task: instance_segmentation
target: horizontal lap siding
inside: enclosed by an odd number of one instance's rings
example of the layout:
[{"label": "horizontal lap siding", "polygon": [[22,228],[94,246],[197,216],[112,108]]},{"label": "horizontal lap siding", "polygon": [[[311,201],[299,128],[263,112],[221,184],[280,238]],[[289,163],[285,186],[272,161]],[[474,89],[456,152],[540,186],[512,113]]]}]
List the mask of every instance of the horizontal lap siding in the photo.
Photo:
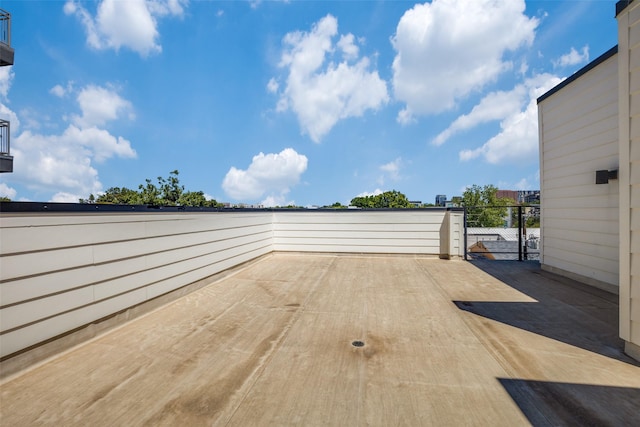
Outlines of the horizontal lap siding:
[{"label": "horizontal lap siding", "polygon": [[274,218],[274,250],[279,251],[384,253],[407,253],[440,255],[440,230],[445,215],[445,211],[416,210],[407,211],[372,212],[358,211],[309,213],[305,215],[298,215],[294,213],[276,212]]},{"label": "horizontal lap siding", "polygon": [[97,215],[49,215],[43,214],[3,215],[0,227],[0,324],[0,355],[5,356],[202,279],[272,251],[272,212],[234,214],[229,213]]},{"label": "horizontal lap siding", "polygon": [[617,286],[619,279],[619,206],[618,181],[613,180],[605,185],[595,185],[596,170],[618,169],[618,105],[617,101],[618,79],[617,56],[614,55],[539,103],[539,119],[541,155],[542,254],[541,259],[543,266],[551,267],[601,282]]},{"label": "horizontal lap siding", "polygon": [[626,67],[620,71],[620,78],[624,81],[620,94],[621,126],[625,126],[625,132],[621,134],[620,143],[621,169],[621,181],[629,185],[621,196],[621,232],[624,236],[621,252],[622,258],[621,271],[626,277],[620,279],[624,281],[620,309],[620,328],[622,338],[640,348],[640,43],[640,5],[636,2],[629,4],[619,18],[619,40],[621,63]]},{"label": "horizontal lap siding", "polygon": [[420,254],[440,255],[442,238],[448,238],[451,254],[456,255],[462,248],[462,213],[455,213],[448,236],[440,236],[446,212],[441,210],[408,210],[402,211],[278,212],[113,214],[107,213],[70,213],[2,214],[0,220],[0,356],[4,357],[93,323],[275,250],[286,251]]}]

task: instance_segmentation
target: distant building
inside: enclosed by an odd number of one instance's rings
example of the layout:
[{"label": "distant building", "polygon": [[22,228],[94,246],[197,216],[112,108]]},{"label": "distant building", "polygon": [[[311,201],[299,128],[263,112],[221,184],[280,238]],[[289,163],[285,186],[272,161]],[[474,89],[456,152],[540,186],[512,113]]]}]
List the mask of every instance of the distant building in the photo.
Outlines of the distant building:
[{"label": "distant building", "polygon": [[435,205],[438,206],[442,206],[442,207],[446,206],[447,198],[447,196],[445,195],[436,195],[435,201]]},{"label": "distant building", "polygon": [[523,197],[523,202],[529,204],[539,204],[540,202],[540,191],[528,191]]},{"label": "distant building", "polygon": [[521,204],[525,203],[530,204],[539,204],[540,200],[540,190],[498,190],[495,197],[502,198],[509,198],[515,201],[516,203]]},{"label": "distant building", "polygon": [[518,191],[512,190],[498,190],[496,194],[497,199],[498,198],[508,198],[518,202]]}]

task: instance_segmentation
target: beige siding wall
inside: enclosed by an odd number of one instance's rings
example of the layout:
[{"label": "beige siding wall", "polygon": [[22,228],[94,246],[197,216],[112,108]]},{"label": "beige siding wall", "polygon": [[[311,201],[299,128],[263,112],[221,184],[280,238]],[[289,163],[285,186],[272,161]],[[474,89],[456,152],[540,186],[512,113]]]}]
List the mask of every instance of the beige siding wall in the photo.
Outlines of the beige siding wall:
[{"label": "beige siding wall", "polygon": [[440,258],[446,259],[459,258],[464,257],[465,253],[464,240],[464,214],[461,212],[447,212],[444,217],[440,230]]},{"label": "beige siding wall", "polygon": [[437,210],[375,212],[359,211],[317,212],[165,213],[144,214],[74,213],[54,214],[40,213],[0,214],[0,358],[12,354],[144,303],[155,302],[154,298],[178,290],[212,275],[275,250],[286,251],[382,253],[407,253],[439,256],[443,250],[447,258],[463,256],[463,234],[462,213]]},{"label": "beige siding wall", "polygon": [[640,2],[634,1],[618,16],[619,32],[619,72],[620,86],[619,90],[620,162],[620,184],[621,188],[620,201],[620,234],[621,238],[620,251],[620,272],[621,276],[620,307],[620,336],[627,341],[627,351],[635,357],[640,358]]},{"label": "beige siding wall", "polygon": [[619,281],[619,181],[613,180],[604,185],[595,185],[595,170],[618,169],[618,62],[614,55],[539,103],[542,225],[541,256],[542,267],[615,292]]},{"label": "beige siding wall", "polygon": [[[445,220],[452,221],[444,210],[372,211],[353,211],[332,212],[320,211],[314,213],[276,212],[274,218],[274,250],[279,251],[374,253],[409,253],[439,256],[441,252],[440,230]],[[447,250],[450,255],[458,256],[463,245],[460,241],[462,233],[462,221],[458,220],[449,229],[455,241],[448,243]],[[462,217],[462,213],[451,213],[454,218]]]},{"label": "beige siding wall", "polygon": [[19,214],[2,216],[0,227],[0,334],[0,355],[4,356],[105,317],[272,251],[272,214],[267,212],[251,214],[119,214],[83,215]]}]

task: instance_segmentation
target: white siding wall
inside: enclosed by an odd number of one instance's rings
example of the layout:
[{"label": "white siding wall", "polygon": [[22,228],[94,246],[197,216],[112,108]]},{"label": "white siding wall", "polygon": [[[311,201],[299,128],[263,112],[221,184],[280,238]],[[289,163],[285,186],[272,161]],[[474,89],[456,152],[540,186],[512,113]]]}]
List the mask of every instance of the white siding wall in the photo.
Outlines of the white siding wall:
[{"label": "white siding wall", "polygon": [[620,86],[619,90],[620,164],[620,234],[621,238],[620,253],[620,336],[627,341],[626,351],[640,361],[640,1],[634,1],[618,17],[619,62],[620,66],[619,74]]},{"label": "white siding wall", "polygon": [[411,211],[265,212],[217,213],[59,213],[3,213],[0,217],[0,357],[6,356],[126,310],[230,268],[273,251],[388,253],[422,254],[435,256],[458,257],[463,255],[463,235],[462,212],[446,212],[442,210]]},{"label": "white siding wall", "polygon": [[180,214],[109,214],[93,215],[71,214],[58,215],[44,214],[18,214],[2,216],[0,231],[0,334],[0,355],[4,356],[151,299],[272,251],[272,214],[266,212],[243,214],[212,213]]},{"label": "white siding wall", "polygon": [[[371,211],[346,210],[333,212],[321,211],[302,214],[291,212],[275,212],[274,217],[274,250],[279,251],[375,253],[407,253],[440,256],[441,248],[440,230],[447,214],[444,210]],[[447,255],[457,255],[463,246],[460,242],[461,226],[461,220],[449,229],[455,234],[457,241],[449,244]],[[456,218],[462,214],[453,213]]]},{"label": "white siding wall", "polygon": [[616,292],[619,280],[619,187],[617,179],[601,186],[595,184],[595,170],[618,169],[618,58],[614,55],[538,103],[540,142],[542,226],[541,257],[542,268],[560,273],[609,290]]}]

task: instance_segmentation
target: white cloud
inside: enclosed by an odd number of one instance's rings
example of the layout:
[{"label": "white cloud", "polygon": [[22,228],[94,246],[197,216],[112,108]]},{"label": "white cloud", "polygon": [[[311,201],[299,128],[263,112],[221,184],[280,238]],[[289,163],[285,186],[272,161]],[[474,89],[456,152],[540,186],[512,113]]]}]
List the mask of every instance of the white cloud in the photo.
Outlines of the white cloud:
[{"label": "white cloud", "polygon": [[286,194],[281,194],[279,195],[271,195],[261,201],[259,205],[268,208],[272,207],[295,206],[296,204],[294,200],[286,201]]},{"label": "white cloud", "polygon": [[[249,0],[249,4],[252,9],[256,9],[262,4],[263,0]],[[272,0],[275,1],[279,1],[279,2],[287,4],[290,3],[290,0]]]},{"label": "white cloud", "polygon": [[[48,192],[53,194],[51,201],[67,201],[77,202],[80,197],[86,197],[91,193],[99,193],[102,189],[94,163],[100,163],[112,157],[133,158],[137,155],[130,142],[122,137],[112,135],[108,130],[99,127],[109,121],[119,119],[131,110],[131,104],[113,92],[97,86],[88,86],[81,89],[76,99],[82,112],[81,116],[72,116],[75,123],[70,125],[60,134],[43,134],[25,130],[12,139],[11,151],[14,158],[14,171],[11,178],[38,192]],[[73,87],[69,84],[66,89],[59,85],[54,91],[68,93]],[[0,111],[7,106],[1,105]],[[14,127],[12,118],[12,132]]]},{"label": "white cloud", "polygon": [[356,196],[354,197],[365,197],[374,196],[380,194],[384,193],[383,192],[381,189],[377,188],[372,192],[363,192],[359,194]]},{"label": "white cloud", "polygon": [[454,135],[458,133],[472,128],[482,123],[503,119],[513,112],[521,109],[522,105],[526,102],[527,90],[524,85],[518,85],[512,90],[507,92],[503,91],[492,92],[488,94],[474,107],[470,113],[460,116],[446,129],[436,136],[432,143],[437,146],[441,145]]},{"label": "white cloud", "polygon": [[13,66],[7,67],[0,67],[0,119],[6,120],[10,121],[12,134],[16,132],[20,127],[20,122],[15,112],[6,105],[8,102],[8,94],[14,79],[15,75],[13,71]]},{"label": "white cloud", "polygon": [[145,0],[151,13],[155,16],[165,16],[169,15],[178,16],[182,16],[184,13],[184,7],[188,4],[188,0]]},{"label": "white cloud", "polygon": [[93,162],[101,163],[110,157],[133,158],[137,155],[127,140],[112,135],[106,130],[94,128],[80,129],[71,125],[60,135],[44,135],[25,131],[17,137],[12,145],[12,154],[14,158],[14,177],[32,189],[55,192],[59,194],[71,194],[77,203],[78,197],[86,197],[91,193],[97,193],[103,189]]},{"label": "white cloud", "polygon": [[512,182],[502,181],[498,182],[498,188],[504,189],[523,190],[539,190],[540,186],[539,182],[540,182],[539,170],[532,174],[527,176],[514,183]]},{"label": "white cloud", "polygon": [[353,60],[358,58],[359,52],[359,48],[355,43],[355,39],[354,35],[349,33],[349,34],[341,36],[337,44],[338,48],[343,52],[343,58],[346,60]]},{"label": "white cloud", "polygon": [[272,198],[267,200],[280,202],[289,191],[291,187],[298,183],[302,174],[306,171],[308,160],[306,156],[299,154],[292,148],[287,148],[278,153],[263,154],[262,152],[252,158],[252,162],[246,170],[231,167],[223,180],[222,187],[226,194],[230,197],[237,200],[255,200],[267,194]]},{"label": "white cloud", "polygon": [[562,81],[559,77],[548,74],[541,74],[525,81],[524,86],[527,91],[528,101],[524,110],[520,109],[514,110],[503,119],[500,125],[501,131],[478,148],[474,149],[466,149],[459,152],[460,161],[468,161],[481,157],[489,163],[494,164],[509,162],[515,163],[520,162],[530,162],[538,158],[538,121],[537,98]]},{"label": "white cloud", "polygon": [[275,78],[271,78],[268,83],[267,86],[267,91],[270,93],[277,93],[278,89],[279,89],[279,85]]},{"label": "white cloud", "polygon": [[527,178],[522,178],[521,180],[516,183],[513,187],[517,190],[530,190],[534,188]]},{"label": "white cloud", "polygon": [[184,12],[184,7],[188,2],[184,0],[102,0],[98,5],[95,18],[80,4],[74,0],[68,0],[65,4],[63,9],[66,15],[75,15],[84,26],[87,36],[87,44],[91,47],[97,49],[113,49],[117,51],[122,47],[126,47],[145,57],[153,53],[159,53],[162,49],[158,42],[159,34],[157,27],[157,19],[166,16],[182,16]]},{"label": "white cloud", "polygon": [[0,197],[6,197],[12,200],[14,200],[17,194],[17,191],[6,184],[2,182],[0,182]]},{"label": "white cloud", "polygon": [[[281,93],[276,110],[280,112],[290,109],[296,114],[303,133],[308,134],[314,142],[319,142],[333,127],[341,119],[361,116],[368,110],[376,110],[389,100],[386,84],[379,76],[377,71],[369,71],[371,61],[366,57],[359,58],[359,52],[355,38],[352,34],[343,35],[334,46],[333,40],[338,33],[337,19],[330,14],[315,23],[310,32],[297,31],[287,34],[283,40],[286,47],[282,54],[280,65],[288,70],[285,90]],[[337,61],[333,56],[337,51],[342,53],[342,61]]]},{"label": "white cloud", "polygon": [[380,170],[384,171],[388,173],[392,176],[398,177],[399,175],[399,170],[401,166],[403,160],[399,157],[395,159],[395,160],[380,166]]},{"label": "white cloud", "polygon": [[119,96],[115,91],[99,86],[89,85],[81,90],[77,97],[77,101],[82,111],[82,115],[72,117],[74,123],[81,127],[103,126],[107,121],[115,120],[125,115],[132,120],[134,117],[131,103]]},{"label": "white cloud", "polygon": [[134,158],[138,155],[132,148],[129,141],[121,137],[116,137],[112,135],[106,130],[93,127],[80,129],[71,124],[60,138],[66,143],[83,147],[90,151],[93,159],[99,163],[114,156],[125,158]]},{"label": "white cloud", "polygon": [[398,119],[399,123],[409,123],[409,116],[437,113],[454,108],[458,100],[466,98],[470,93],[482,89],[486,84],[495,80],[499,74],[514,66],[503,58],[507,51],[513,51],[524,45],[531,45],[539,20],[525,16],[525,0],[477,0],[466,2],[455,0],[434,0],[430,3],[420,4],[405,12],[398,24],[392,43],[397,53],[393,63],[393,85],[395,98],[407,104]]},{"label": "white cloud", "polygon": [[63,136],[34,134],[29,131],[25,131],[17,137],[12,145],[12,153],[14,157],[14,178],[26,183],[27,187],[40,191],[49,191],[58,193],[81,194],[87,195],[101,190],[102,186],[98,178],[98,172],[91,164],[91,151],[74,141]]},{"label": "white cloud", "polygon": [[523,60],[520,65],[519,69],[519,73],[521,76],[525,76],[529,68],[528,63],[527,64],[526,60]]},{"label": "white cloud", "polygon": [[394,160],[388,163],[382,165],[378,168],[385,173],[381,176],[380,176],[378,180],[378,185],[384,185],[385,181],[385,177],[387,177],[393,181],[398,181],[400,178],[400,170],[403,162],[400,156]]},{"label": "white cloud", "polygon": [[0,102],[0,119],[7,120],[10,122],[11,130],[12,135],[18,131],[20,127],[20,121],[17,116],[15,112],[14,112],[8,107],[4,104]]},{"label": "white cloud", "polygon": [[78,203],[79,199],[87,197],[80,194],[75,194],[64,192],[59,192],[55,194],[51,198],[50,202],[61,203]]},{"label": "white cloud", "polygon": [[68,81],[65,87],[59,84],[58,84],[53,87],[49,90],[49,93],[57,97],[62,98],[63,98],[74,91],[74,85],[73,81]]},{"label": "white cloud", "polygon": [[260,204],[261,205],[268,208],[271,207],[282,206],[282,204],[281,204],[285,197],[281,197],[269,196],[267,198],[263,200]]},{"label": "white cloud", "polygon": [[13,71],[13,66],[6,67],[0,67],[0,97],[5,100],[7,99],[9,90],[11,86],[15,74]]},{"label": "white cloud", "polygon": [[514,189],[519,190],[540,190],[540,173],[538,169],[534,174],[523,178],[515,184],[513,186]]},{"label": "white cloud", "polygon": [[59,84],[50,89],[50,93],[60,98],[64,97],[66,92],[64,88],[60,85]]},{"label": "white cloud", "polygon": [[554,67],[562,67],[584,63],[589,62],[589,48],[586,44],[582,49],[580,54],[576,49],[572,47],[569,53],[563,55],[557,60],[553,61]]},{"label": "white cloud", "polygon": [[407,125],[412,123],[416,123],[417,121],[410,109],[407,107],[399,112],[397,116],[397,122],[401,124],[402,125]]}]

